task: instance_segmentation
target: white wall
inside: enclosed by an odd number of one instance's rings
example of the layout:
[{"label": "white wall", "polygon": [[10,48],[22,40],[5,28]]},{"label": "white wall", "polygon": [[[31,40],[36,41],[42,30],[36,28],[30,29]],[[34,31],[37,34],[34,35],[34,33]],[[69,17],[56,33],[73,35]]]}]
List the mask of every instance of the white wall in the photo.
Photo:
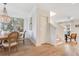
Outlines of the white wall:
[{"label": "white wall", "polygon": [[[53,45],[59,44],[56,42],[61,40],[62,43],[64,40],[64,27],[60,26],[60,24],[56,23],[54,24],[50,24],[50,43]],[[60,42],[59,41],[59,43],[60,43]]]},{"label": "white wall", "polygon": [[31,35],[33,43],[36,45],[37,35],[37,8],[36,5],[33,9],[32,13],[31,17],[32,15],[32,35]]},{"label": "white wall", "polygon": [[[75,19],[68,22],[64,22],[62,24],[64,28],[64,25],[66,25],[66,24],[71,24],[70,28],[71,27],[71,33],[77,33],[77,41],[79,41],[79,27],[75,27],[76,24],[79,24],[79,20],[78,19]],[[61,27],[62,28],[60,31],[61,31],[61,33],[59,33],[59,36],[60,36],[60,34],[62,34],[62,31],[64,32],[62,29],[65,29]],[[61,36],[61,37],[64,37],[64,36]],[[61,30],[62,30],[62,31]],[[63,33],[64,34],[64,33]],[[63,39],[64,39],[64,38]]]},{"label": "white wall", "polygon": [[52,45],[56,44],[56,28],[52,25],[50,25],[50,42]]},{"label": "white wall", "polygon": [[63,41],[64,41],[64,27],[60,26],[62,25],[56,24],[58,25],[56,29],[56,34],[57,38],[56,39],[58,38],[59,39]]},{"label": "white wall", "polygon": [[[26,31],[28,26],[28,22],[27,21],[28,17],[27,17],[25,18],[24,19],[24,27],[23,31]],[[26,39],[28,37],[26,33],[25,36]]]},{"label": "white wall", "polygon": [[35,45],[39,46],[44,43],[48,43],[49,41],[49,34],[48,36],[49,33],[48,28],[49,30],[48,25],[48,21],[49,19],[48,12],[44,10],[43,9],[38,7],[38,11],[37,24],[37,44]]},{"label": "white wall", "polygon": [[75,20],[69,23],[71,23],[71,32],[74,32],[78,34],[79,36],[79,27],[75,27],[75,25],[79,24],[79,20]]},{"label": "white wall", "polygon": [[[60,33],[62,34],[60,36],[58,36],[62,38],[63,35],[61,31],[62,31],[61,27],[59,27],[55,28],[55,27],[49,24],[49,18],[50,20],[49,16],[50,17],[49,15],[50,11],[49,13],[43,9],[42,9],[37,6],[35,6],[31,12],[30,11],[28,18],[27,16],[27,20],[25,20],[25,23],[28,23],[24,25],[27,26],[25,28],[27,32],[28,35],[27,35],[36,46],[40,46],[41,44],[46,43],[55,44],[57,35],[57,33],[61,34]],[[33,26],[32,24],[32,30],[29,30],[29,27],[26,25],[29,25],[29,20],[31,16],[32,18],[32,22]],[[58,29],[58,30],[57,31],[57,29]]]},{"label": "white wall", "polygon": [[63,27],[68,24],[71,24],[70,28],[71,26],[71,33],[75,32],[76,33],[79,35],[79,27],[75,27],[76,24],[79,24],[79,20],[74,19],[74,20],[69,21],[67,22],[63,22],[61,23]]},{"label": "white wall", "polygon": [[[37,10],[35,5],[34,7],[30,13],[28,14],[27,19],[26,21],[25,19],[25,26],[24,24],[26,31],[27,34],[25,35],[36,45],[37,33],[36,34],[37,30],[36,31],[37,27],[36,29],[37,23]],[[31,16],[32,18],[32,30],[29,30],[29,23]]]},{"label": "white wall", "polygon": [[79,27],[75,27],[76,24],[79,24],[79,20],[74,20],[70,22],[71,24],[71,33],[77,33],[77,40],[79,43]]},{"label": "white wall", "polygon": [[[45,22],[47,22],[48,18],[47,20],[48,16],[47,15],[49,14],[46,14],[45,10],[41,10],[38,6],[34,6],[34,7],[30,13],[28,14],[30,15],[25,18],[26,19],[28,20],[25,20],[24,24],[25,22],[24,27],[25,25],[24,30],[25,28],[27,32],[26,36],[29,38],[30,38],[31,41],[37,46],[39,46],[43,43],[45,43],[49,41],[48,39],[48,35],[47,35],[49,31],[48,32],[47,28],[48,30],[47,25],[48,27],[47,23],[46,24],[46,29],[44,29],[45,27],[42,27],[42,24],[43,26]],[[30,17],[32,17],[32,30],[29,30],[29,25],[28,27],[29,23]],[[43,31],[47,30],[46,31],[46,32]],[[42,35],[43,33],[43,37]],[[41,30],[42,30],[42,31],[41,32]],[[46,34],[46,35],[45,36],[45,34]]]}]

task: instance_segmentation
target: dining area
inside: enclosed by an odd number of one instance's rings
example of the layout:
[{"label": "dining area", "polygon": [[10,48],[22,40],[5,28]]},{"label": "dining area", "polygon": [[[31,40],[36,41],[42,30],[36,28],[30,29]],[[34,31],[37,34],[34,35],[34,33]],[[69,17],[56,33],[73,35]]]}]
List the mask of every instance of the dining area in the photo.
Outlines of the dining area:
[{"label": "dining area", "polygon": [[[0,10],[1,11],[0,16],[0,55],[11,55],[12,53],[12,49],[14,54],[15,51],[15,53],[20,50],[22,51],[22,49],[26,48],[25,45],[25,44],[30,45],[28,42],[30,41],[28,40],[26,40],[26,32],[27,32],[24,26],[24,17],[13,16],[12,14],[12,16],[8,14],[7,9],[9,8],[7,6],[10,4],[4,3],[0,4],[4,6],[0,6],[3,8]],[[15,15],[15,14],[14,13],[14,15]],[[26,43],[26,41],[27,41],[27,42]],[[18,51],[18,49],[19,49],[19,50]]]},{"label": "dining area", "polygon": [[[11,20],[8,22],[0,22],[0,57],[1,55],[3,56],[7,55],[5,56],[9,55],[9,56],[13,54],[21,52],[19,50],[23,51],[21,50],[27,47],[25,47],[26,43],[26,30],[24,30],[24,19],[23,18],[11,17]],[[28,42],[28,41],[27,40],[27,42]]]},{"label": "dining area", "polygon": [[[24,26],[23,22],[24,24],[24,19],[19,17],[14,17],[8,16],[6,7],[7,3],[3,3],[4,7],[3,5],[3,11],[1,16],[0,14],[0,50],[5,52],[6,51],[7,51],[7,55],[10,55],[11,49],[15,49],[15,47],[17,52],[17,48],[19,44],[19,41],[22,41],[24,46],[25,42],[25,39],[24,41],[25,35],[26,30],[25,32],[23,28],[24,28],[23,24]],[[2,53],[2,52],[1,51],[1,53]],[[4,54],[5,54],[5,53],[4,52]]]},{"label": "dining area", "polygon": [[25,44],[24,41],[25,42],[23,37],[20,36],[24,35],[26,35],[19,32],[15,31],[12,32],[5,33],[3,34],[4,33],[0,34],[0,49],[3,50],[5,51],[3,52],[7,51],[7,55],[10,55],[11,49],[16,49],[17,52],[18,46],[20,43],[18,42],[23,41],[23,45]]}]

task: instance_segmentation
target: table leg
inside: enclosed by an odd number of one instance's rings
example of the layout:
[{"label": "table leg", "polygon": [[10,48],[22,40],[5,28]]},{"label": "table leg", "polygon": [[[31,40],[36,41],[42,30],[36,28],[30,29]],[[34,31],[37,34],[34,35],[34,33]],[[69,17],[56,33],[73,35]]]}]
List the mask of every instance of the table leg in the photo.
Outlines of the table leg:
[{"label": "table leg", "polygon": [[0,40],[0,49],[2,46],[2,40]]}]

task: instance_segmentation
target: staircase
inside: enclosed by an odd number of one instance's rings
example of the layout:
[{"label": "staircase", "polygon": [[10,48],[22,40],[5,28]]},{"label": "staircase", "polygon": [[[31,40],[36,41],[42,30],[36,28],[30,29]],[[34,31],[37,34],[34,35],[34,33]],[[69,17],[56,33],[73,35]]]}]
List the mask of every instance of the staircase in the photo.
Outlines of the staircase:
[{"label": "staircase", "polygon": [[[57,46],[55,45],[59,45],[63,43],[63,36],[64,38],[63,33],[63,27],[57,23],[55,21],[54,23],[52,22],[48,23],[50,24],[50,27],[55,28],[55,30],[54,34],[53,33],[53,29],[52,32],[53,35],[55,35],[56,39],[55,37],[55,39],[51,38],[51,40],[55,41],[54,45]],[[51,32],[51,31],[50,30],[50,32]],[[55,34],[55,33],[56,33],[57,34]]]}]

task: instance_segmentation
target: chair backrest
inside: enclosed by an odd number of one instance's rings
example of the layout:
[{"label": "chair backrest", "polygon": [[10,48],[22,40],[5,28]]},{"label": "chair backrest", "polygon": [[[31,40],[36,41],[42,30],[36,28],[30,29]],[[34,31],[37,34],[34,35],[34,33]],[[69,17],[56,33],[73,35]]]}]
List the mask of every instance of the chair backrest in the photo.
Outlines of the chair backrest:
[{"label": "chair backrest", "polygon": [[19,34],[18,32],[12,32],[8,35],[8,39],[9,43],[13,42],[17,42]]},{"label": "chair backrest", "polygon": [[71,35],[71,39],[76,39],[77,35],[76,33],[72,33]]},{"label": "chair backrest", "polygon": [[25,35],[26,31],[24,31],[23,36],[24,39],[25,37]]}]

